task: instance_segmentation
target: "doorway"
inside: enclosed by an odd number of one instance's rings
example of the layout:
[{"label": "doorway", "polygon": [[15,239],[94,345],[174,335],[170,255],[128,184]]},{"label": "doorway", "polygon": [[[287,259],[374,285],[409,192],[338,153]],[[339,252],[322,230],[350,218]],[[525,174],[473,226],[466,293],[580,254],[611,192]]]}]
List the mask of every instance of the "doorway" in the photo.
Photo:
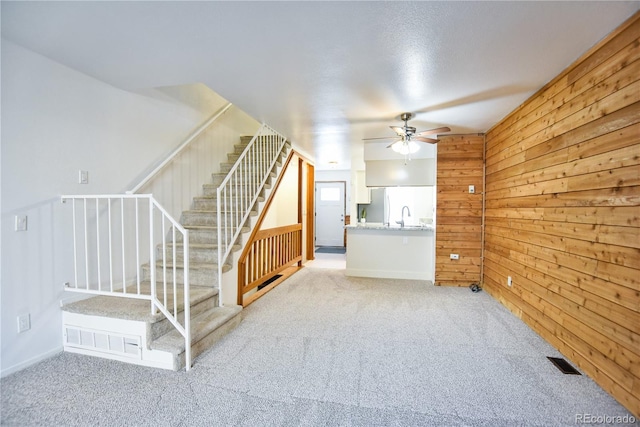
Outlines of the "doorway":
[{"label": "doorway", "polygon": [[328,182],[316,181],[315,195],[316,213],[315,219],[316,227],[316,246],[321,246],[344,247],[344,236],[345,214],[346,202],[345,204],[346,181],[326,181]]}]

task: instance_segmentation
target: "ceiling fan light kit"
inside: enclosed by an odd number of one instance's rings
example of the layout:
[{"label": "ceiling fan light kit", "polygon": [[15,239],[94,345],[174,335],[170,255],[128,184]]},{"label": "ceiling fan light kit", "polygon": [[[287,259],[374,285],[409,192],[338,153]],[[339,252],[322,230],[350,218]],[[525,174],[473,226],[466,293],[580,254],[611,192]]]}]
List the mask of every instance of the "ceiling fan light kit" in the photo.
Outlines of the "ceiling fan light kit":
[{"label": "ceiling fan light kit", "polygon": [[415,153],[420,149],[419,145],[413,141],[403,140],[399,140],[392,144],[391,147],[394,151],[402,155],[406,155]]}]

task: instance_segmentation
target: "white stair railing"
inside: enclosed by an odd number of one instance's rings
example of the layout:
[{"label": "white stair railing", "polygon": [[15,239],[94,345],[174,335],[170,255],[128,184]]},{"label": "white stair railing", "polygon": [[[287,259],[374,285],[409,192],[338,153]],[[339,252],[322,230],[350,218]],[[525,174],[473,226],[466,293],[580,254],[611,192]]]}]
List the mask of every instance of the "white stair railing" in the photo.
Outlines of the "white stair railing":
[{"label": "white stair railing", "polygon": [[[150,300],[150,312],[153,316],[159,311],[167,318],[185,339],[185,359],[186,371],[191,368],[191,340],[189,286],[189,233],[149,194],[123,194],[119,195],[63,195],[62,202],[71,201],[73,231],[74,283],[65,283],[65,290],[80,293],[147,300]],[[146,259],[149,263],[146,268],[142,264]],[[182,320],[179,311],[185,311]],[[182,269],[178,268],[182,261]]]},{"label": "white stair railing", "polygon": [[217,227],[219,304],[223,305],[223,290],[222,282],[223,268],[244,225],[248,219],[252,209],[258,198],[286,143],[286,138],[265,124],[263,124],[247,146],[217,189]]}]

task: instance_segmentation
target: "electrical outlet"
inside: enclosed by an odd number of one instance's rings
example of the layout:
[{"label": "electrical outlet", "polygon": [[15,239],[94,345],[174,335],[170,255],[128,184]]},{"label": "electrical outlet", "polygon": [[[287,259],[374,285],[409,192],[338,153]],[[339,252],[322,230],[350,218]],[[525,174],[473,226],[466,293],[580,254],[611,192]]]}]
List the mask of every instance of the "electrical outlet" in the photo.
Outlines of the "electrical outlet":
[{"label": "electrical outlet", "polygon": [[89,179],[88,175],[88,171],[80,170],[79,173],[79,184],[88,184]]},{"label": "electrical outlet", "polygon": [[459,258],[459,254],[450,254],[450,259],[453,260],[458,260]]},{"label": "electrical outlet", "polygon": [[474,192],[475,194],[475,186],[473,185],[469,185],[468,189],[469,193],[473,194]]},{"label": "electrical outlet", "polygon": [[27,215],[16,215],[15,218],[15,231],[27,231]]},{"label": "electrical outlet", "polygon": [[18,316],[17,319],[18,329],[18,333],[21,333],[26,331],[30,329],[30,315],[29,313]]},{"label": "electrical outlet", "polygon": [[404,236],[406,237],[403,237],[402,243],[406,245],[407,243],[408,245],[408,237]]},{"label": "electrical outlet", "polygon": [[508,286],[511,287],[512,285],[512,277],[510,276],[508,276],[507,281]]}]

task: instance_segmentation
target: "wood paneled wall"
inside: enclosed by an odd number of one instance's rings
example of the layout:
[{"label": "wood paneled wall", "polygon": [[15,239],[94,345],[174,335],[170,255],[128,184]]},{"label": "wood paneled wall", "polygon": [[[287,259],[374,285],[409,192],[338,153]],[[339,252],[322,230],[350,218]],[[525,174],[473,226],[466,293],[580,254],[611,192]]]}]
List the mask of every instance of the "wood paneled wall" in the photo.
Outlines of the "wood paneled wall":
[{"label": "wood paneled wall", "polygon": [[[640,91],[640,13],[620,27],[493,128],[486,135],[486,184],[484,289],[498,299],[598,383],[636,416],[640,417]],[[507,276],[513,277],[513,286],[507,286]]]},{"label": "wood paneled wall", "polygon": [[[483,162],[484,137],[471,135],[439,136],[440,141],[437,146],[437,178],[436,229],[436,257],[435,284],[449,286],[468,286],[473,283],[480,283],[481,264],[482,222]],[[469,194],[469,185],[475,185],[475,194]],[[450,260],[450,254],[459,254],[459,260]]]}]

